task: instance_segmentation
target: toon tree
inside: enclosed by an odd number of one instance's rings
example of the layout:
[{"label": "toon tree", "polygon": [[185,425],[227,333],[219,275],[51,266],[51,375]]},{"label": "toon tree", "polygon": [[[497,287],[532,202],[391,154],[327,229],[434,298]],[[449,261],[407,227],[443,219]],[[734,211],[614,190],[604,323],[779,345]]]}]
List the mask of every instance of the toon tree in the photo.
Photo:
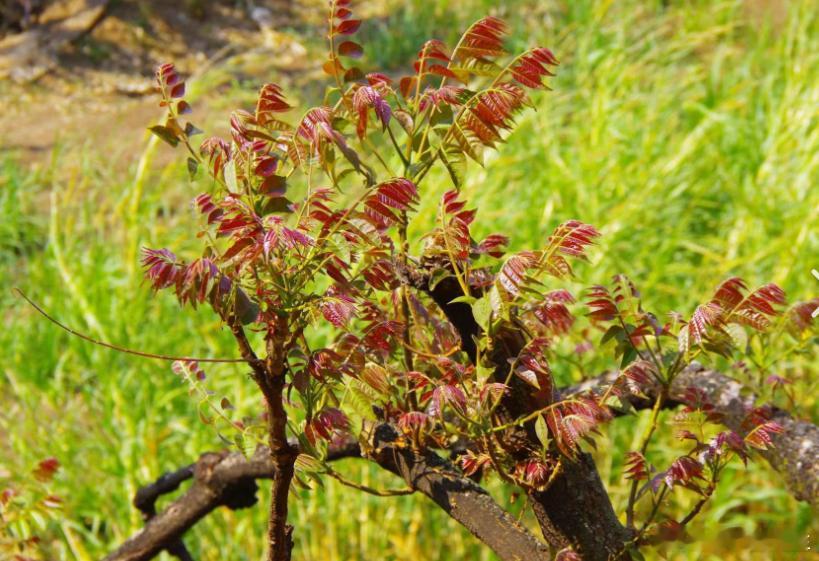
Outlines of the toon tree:
[{"label": "toon tree", "polygon": [[[565,287],[599,235],[595,227],[573,219],[559,225],[540,248],[509,254],[504,234],[475,239],[469,232],[478,215],[459,192],[467,164],[499,146],[559,63],[550,50],[536,47],[511,58],[504,49],[505,23],[491,16],[472,24],[452,49],[433,39],[421,46],[411,74],[400,78],[360,71],[353,63],[363,48],[350,38],[360,26],[347,0],[335,0],[327,18],[328,53],[322,67],[332,80],[321,106],[297,109],[275,83],[262,86],[254,111],[236,110],[230,118],[230,138],[195,139],[199,130],[189,122],[184,80],[169,63],[155,73],[166,118],[151,130],[168,143],[186,150],[189,173],[212,177],[209,190],[193,199],[202,225],[191,232],[203,245],[199,256],[178,256],[169,249],[144,249],[143,265],[153,289],[173,291],[181,305],[207,307],[233,335],[240,357],[267,404],[257,423],[232,419],[229,401],[207,394],[203,364],[234,359],[177,360],[172,367],[201,398],[208,416],[227,424],[239,451],[204,454],[196,463],[166,475],[139,491],[134,504],[146,514],[146,526],[106,559],[147,560],[164,550],[188,560],[182,534],[219,505],[235,509],[256,504],[256,479],[272,479],[268,540],[270,561],[291,559],[295,529],[287,521],[291,487],[327,477],[376,495],[423,493],[504,559],[630,559],[646,545],[679,538],[709,500],[727,463],[761,456],[779,472],[796,498],[816,504],[819,495],[818,428],[754,397],[741,382],[701,365],[712,357],[752,358],[768,349],[772,339],[789,337],[796,347],[813,343],[815,300],[787,307],[784,292],[774,283],[751,289],[739,278],[726,279],[692,314],[645,311],[637,287],[623,274],[574,296]],[[622,450],[631,492],[620,514],[613,506],[588,450],[605,423],[648,409],[650,421],[635,450]],[[559,351],[579,329],[590,352],[610,355],[609,372],[558,388],[549,366],[564,357]],[[364,458],[401,477],[406,487],[376,490],[349,480],[332,467],[335,459],[354,456]],[[480,485],[492,477],[525,493],[543,535],[537,537],[513,518]],[[434,189],[424,181],[437,165],[452,186],[439,200],[433,228],[421,236],[407,236],[415,207]],[[686,442],[684,454],[660,465],[651,447],[659,438]],[[690,492],[700,497],[682,518],[665,511],[669,497]],[[168,508],[157,514],[154,501],[192,478],[194,483]],[[677,408],[673,433],[657,422],[661,409]]]}]

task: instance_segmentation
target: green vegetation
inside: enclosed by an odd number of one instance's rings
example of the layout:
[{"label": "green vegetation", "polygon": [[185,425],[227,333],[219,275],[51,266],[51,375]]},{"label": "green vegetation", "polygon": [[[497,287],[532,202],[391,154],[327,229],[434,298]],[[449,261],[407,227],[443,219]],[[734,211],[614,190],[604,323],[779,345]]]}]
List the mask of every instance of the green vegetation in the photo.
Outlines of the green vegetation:
[{"label": "green vegetation", "polygon": [[[819,21],[809,2],[790,2],[787,16],[777,2],[661,2],[619,1],[507,4],[502,13],[526,44],[551,46],[562,63],[551,94],[537,96],[539,112],[526,115],[501,155],[470,169],[465,196],[480,209],[480,226],[510,235],[513,249],[538,246],[557,224],[573,217],[596,226],[604,233],[590,265],[579,269],[578,287],[605,281],[624,270],[645,293],[647,308],[687,313],[723,279],[736,274],[754,285],[773,280],[794,298],[807,299],[819,291],[810,271],[819,261]],[[0,167],[0,304],[2,308],[0,402],[0,489],[12,474],[23,476],[43,458],[55,455],[63,464],[52,490],[64,498],[64,515],[42,532],[50,559],[96,559],[142,525],[129,500],[138,486],[223,444],[214,428],[200,424],[194,401],[169,366],[92,347],[43,321],[5,289],[19,285],[61,320],[99,338],[154,352],[226,357],[235,352],[229,334],[190,310],[181,310],[170,295],[152,298],[139,270],[138,247],[166,245],[179,249],[194,212],[175,214],[199,191],[188,183],[183,160],[162,166],[154,140],[142,152],[111,155],[87,145],[62,145],[47,163],[32,167],[6,155]],[[482,546],[437,509],[425,508],[423,497],[369,498],[329,481],[321,495],[302,490],[293,505],[299,559],[445,560],[493,558]],[[816,540],[819,522],[809,507],[792,499],[769,467],[756,462],[745,469],[732,465],[710,506],[689,530],[697,542],[671,545],[672,559],[799,559]],[[363,42],[372,60],[402,66],[429,35],[445,39],[493,7],[488,0],[461,2],[397,1],[382,20],[368,22]],[[259,559],[263,552],[264,508],[218,513],[199,525],[186,540],[196,559]],[[628,493],[620,457],[611,457],[607,450],[632,448],[647,421],[646,417],[613,423],[599,443],[599,469],[616,502],[622,505]],[[817,421],[817,357],[808,355],[785,362],[777,373],[792,380],[805,416]],[[236,374],[234,365],[207,368],[210,386],[247,414],[260,409],[252,382]],[[234,98],[215,88],[224,83],[225,68],[215,68],[195,84],[197,97]],[[337,469],[367,485],[386,476],[350,459]],[[433,208],[421,208],[414,227],[433,218]],[[117,130],[115,135],[139,137],[140,130]],[[440,192],[449,186],[440,174]]]}]

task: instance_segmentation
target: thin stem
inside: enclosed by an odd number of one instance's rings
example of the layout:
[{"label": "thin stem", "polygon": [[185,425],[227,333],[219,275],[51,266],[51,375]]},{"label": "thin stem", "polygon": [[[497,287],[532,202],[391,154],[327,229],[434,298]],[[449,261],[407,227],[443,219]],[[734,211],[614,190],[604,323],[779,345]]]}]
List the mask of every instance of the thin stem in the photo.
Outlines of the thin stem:
[{"label": "thin stem", "polygon": [[[659,414],[666,397],[666,388],[662,388],[659,393],[655,401],[650,420],[650,423],[643,435],[639,454],[644,455],[648,447],[650,440],[658,426],[658,422]],[[626,526],[633,529],[634,523],[634,510],[636,499],[638,480],[634,479],[631,485],[626,513]]]},{"label": "thin stem", "polygon": [[643,524],[635,537],[635,541],[639,540],[639,539],[645,532],[655,518],[664,499],[669,489],[668,487],[663,487],[660,492],[656,500],[653,504],[652,509],[648,517]]},{"label": "thin stem", "polygon": [[410,165],[410,163],[406,158],[400,146],[395,137],[391,127],[391,119],[387,124],[386,130],[391,141],[405,168],[405,174]]},{"label": "thin stem", "polygon": [[495,454],[495,450],[490,438],[484,436],[484,444],[493,467],[500,478],[509,483],[515,483],[515,481],[501,468],[500,463]]},{"label": "thin stem", "polygon": [[413,494],[415,490],[409,487],[397,489],[377,489],[351,481],[345,478],[340,474],[332,469],[328,468],[326,474],[333,478],[343,485],[347,486],[372,495],[381,497],[402,496]]},{"label": "thin stem", "polygon": [[687,525],[691,520],[699,514],[703,507],[707,502],[710,498],[711,494],[709,493],[704,496],[697,502],[689,513],[680,521],[680,525],[683,526]]},{"label": "thin stem", "polygon": [[546,412],[557,407],[562,406],[568,403],[575,403],[582,404],[581,400],[571,399],[567,399],[552,403],[525,416],[505,424],[492,427],[491,432],[498,432],[522,425],[527,422],[536,418]]},{"label": "thin stem", "polygon": [[[316,240],[316,243],[310,255],[307,256],[300,267],[294,272],[293,277],[297,277],[301,273],[308,267],[317,253],[323,249],[322,245],[340,230],[341,226],[345,224],[347,219],[357,207],[362,202],[372,193],[368,188],[362,194],[345,212],[325,236]],[[315,270],[319,271],[333,255],[330,255],[323,260]],[[311,279],[314,275],[310,275],[296,288],[299,290],[306,284],[307,280]]]},{"label": "thin stem", "polygon": [[440,354],[436,354],[427,352],[416,348],[410,344],[402,341],[402,346],[403,346],[414,354],[421,356],[425,358],[434,359],[445,358],[449,357],[453,355],[461,350],[459,346],[453,346],[450,350]]},{"label": "thin stem", "polygon": [[374,154],[376,158],[385,170],[387,172],[388,176],[395,177],[395,173],[392,171],[387,163],[380,154],[378,148],[365,136],[362,143]]},{"label": "thin stem", "polygon": [[454,251],[451,245],[449,238],[446,232],[447,228],[443,209],[440,210],[440,218],[442,229],[445,248],[453,269],[453,271],[462,290],[464,296],[470,296],[471,292],[467,283],[467,272],[464,270],[463,276],[457,264]]},{"label": "thin stem", "polygon": [[244,358],[238,359],[207,358],[197,357],[168,355],[136,350],[106,342],[98,340],[65,325],[50,315],[42,308],[34,302],[24,293],[19,288],[13,287],[12,291],[22,298],[40,314],[49,321],[70,334],[93,344],[114,350],[123,353],[146,358],[175,362],[176,361],[208,363],[244,363],[248,361]]}]

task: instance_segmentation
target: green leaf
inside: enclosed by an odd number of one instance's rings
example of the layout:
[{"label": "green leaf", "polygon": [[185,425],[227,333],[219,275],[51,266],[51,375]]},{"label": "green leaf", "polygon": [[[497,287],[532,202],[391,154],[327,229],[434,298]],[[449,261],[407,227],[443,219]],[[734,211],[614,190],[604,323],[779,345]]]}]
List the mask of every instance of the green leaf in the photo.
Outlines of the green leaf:
[{"label": "green leaf", "polygon": [[292,209],[290,207],[293,202],[285,197],[274,197],[267,200],[262,207],[262,215],[274,213],[291,213]]},{"label": "green leaf", "polygon": [[307,491],[311,491],[314,489],[310,485],[299,476],[298,472],[295,473],[291,483],[293,487],[302,490]]},{"label": "green leaf", "polygon": [[173,147],[175,147],[179,144],[179,140],[172,129],[168,127],[161,125],[154,125],[156,126],[149,127],[148,130],[168,144]]},{"label": "green leaf", "polygon": [[193,158],[188,157],[187,162],[187,167],[189,178],[190,180],[194,180],[198,170],[198,162]]},{"label": "green leaf", "polygon": [[375,419],[375,415],[372,409],[372,405],[377,402],[381,397],[375,389],[356,379],[351,379],[348,383],[349,392],[347,395],[347,401],[353,410],[363,419]]},{"label": "green leaf", "polygon": [[536,435],[538,439],[541,443],[544,450],[548,449],[551,440],[546,422],[542,415],[539,415],[535,422],[535,429]]},{"label": "green leaf", "polygon": [[490,379],[494,373],[494,368],[489,367],[481,365],[477,365],[476,368],[476,375],[478,383],[482,385]]},{"label": "green leaf", "polygon": [[621,362],[620,368],[624,368],[634,360],[637,356],[637,352],[633,346],[627,345],[623,352],[623,356]]},{"label": "green leaf", "polygon": [[323,467],[322,463],[316,458],[308,454],[300,453],[296,458],[294,466],[297,471],[308,473],[312,472],[314,473],[322,471]]},{"label": "green leaf", "polygon": [[459,151],[454,151],[446,150],[442,152],[442,160],[456,189],[460,189],[464,181],[466,173],[467,161],[463,153]]},{"label": "green leaf", "polygon": [[643,555],[636,546],[632,546],[628,548],[628,552],[634,560],[635,561],[646,561],[644,556]]},{"label": "green leaf", "polygon": [[229,191],[232,193],[238,193],[239,191],[234,160],[231,160],[225,164],[224,169],[224,179]]},{"label": "green leaf", "polygon": [[451,300],[449,303],[466,303],[472,305],[476,300],[475,298],[469,295],[463,295]]},{"label": "green leaf", "polygon": [[748,336],[746,331],[742,325],[735,323],[731,323],[726,325],[725,329],[729,336],[734,346],[741,351],[745,353],[748,343]]},{"label": "green leaf", "polygon": [[255,321],[259,313],[259,306],[248,297],[244,291],[238,288],[236,292],[235,311],[237,317],[244,326]]},{"label": "green leaf", "polygon": [[500,290],[498,288],[497,280],[490,289],[488,294],[492,309],[496,316],[508,321],[510,309],[506,302],[504,300]]},{"label": "green leaf", "polygon": [[442,105],[438,110],[434,111],[430,117],[430,122],[433,127],[440,124],[448,124],[452,123],[454,116],[452,108],[447,105]]},{"label": "green leaf", "polygon": [[492,314],[492,305],[488,295],[484,295],[472,304],[472,310],[475,320],[484,331],[488,332]]},{"label": "green leaf", "polygon": [[601,339],[600,344],[602,345],[606,344],[610,340],[616,337],[623,332],[622,326],[617,325],[612,325],[605,333]]}]

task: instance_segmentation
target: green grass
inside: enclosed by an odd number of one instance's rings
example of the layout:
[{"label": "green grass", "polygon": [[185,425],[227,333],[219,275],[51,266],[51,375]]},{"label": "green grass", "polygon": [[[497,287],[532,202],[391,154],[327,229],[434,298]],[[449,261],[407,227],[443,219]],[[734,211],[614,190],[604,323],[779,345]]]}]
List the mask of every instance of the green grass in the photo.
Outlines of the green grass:
[{"label": "green grass", "polygon": [[[457,3],[415,1],[396,3],[388,15],[364,28],[371,59],[392,66],[409,59],[428,35],[446,38],[485,11],[504,12],[518,34],[514,46],[537,43],[553,47],[562,63],[551,93],[537,96],[538,112],[527,115],[500,154],[471,169],[465,195],[480,208],[478,234],[499,231],[511,235],[515,248],[540,246],[557,223],[573,217],[597,225],[604,235],[589,264],[578,269],[581,285],[604,281],[617,272],[627,272],[641,289],[649,309],[688,313],[725,277],[736,273],[754,283],[778,281],[795,300],[819,293],[809,270],[819,265],[819,22],[808,2],[791,2],[790,16],[774,26],[739,2],[611,2],[568,2],[562,7],[514,2],[499,10],[486,0]],[[54,455],[64,464],[53,489],[66,499],[64,513],[43,532],[47,559],[96,559],[142,525],[129,502],[137,486],[222,444],[215,430],[198,422],[196,403],[166,365],[124,356],[85,344],[47,324],[10,295],[6,287],[21,286],[63,321],[100,338],[158,352],[232,357],[230,338],[208,314],[179,309],[168,295],[153,297],[141,281],[136,252],[140,245],[194,248],[186,238],[194,219],[188,203],[198,188],[187,183],[182,165],[160,166],[151,151],[121,155],[123,165],[111,167],[108,154],[82,143],[57,149],[49,162],[33,167],[7,156],[0,167],[0,304],[2,308],[0,399],[0,465],[16,484],[40,458]],[[325,489],[301,493],[293,508],[299,559],[453,560],[494,558],[463,530],[419,497],[376,499],[327,482]],[[794,559],[816,540],[817,520],[813,511],[789,497],[778,475],[761,463],[731,470],[709,508],[691,527],[692,545],[676,544],[650,556],[669,559]],[[186,539],[197,559],[259,559],[263,550],[264,508],[218,513],[196,527]],[[617,505],[622,506],[628,491],[620,476],[621,458],[605,451],[631,448],[646,418],[613,424],[600,444],[599,467]],[[259,399],[240,367],[221,365],[208,369],[210,385],[248,415],[259,408]],[[800,379],[805,415],[816,419],[816,353],[782,364],[782,372]],[[339,468],[350,478],[385,486],[397,483],[357,461],[347,461]],[[226,75],[219,67],[199,80],[198,94],[211,101]],[[419,231],[429,224],[437,196],[429,196],[412,227]],[[443,192],[448,182],[442,173],[426,183]],[[223,115],[232,103],[210,101]],[[657,459],[675,443],[658,443]],[[141,155],[148,167],[137,172]]]}]

